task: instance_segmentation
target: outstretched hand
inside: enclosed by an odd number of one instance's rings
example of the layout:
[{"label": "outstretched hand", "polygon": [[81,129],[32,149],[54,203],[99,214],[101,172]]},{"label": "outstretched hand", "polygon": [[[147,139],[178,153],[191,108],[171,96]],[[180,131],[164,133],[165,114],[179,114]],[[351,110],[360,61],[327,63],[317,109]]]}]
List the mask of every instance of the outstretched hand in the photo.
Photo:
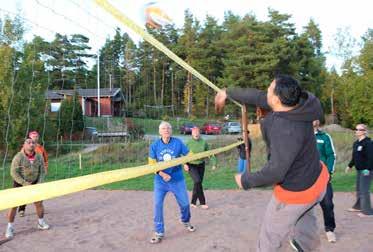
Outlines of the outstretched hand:
[{"label": "outstretched hand", "polygon": [[225,101],[227,97],[226,89],[221,89],[223,90],[218,91],[215,97],[215,110],[217,113],[221,113],[223,110],[225,105]]}]

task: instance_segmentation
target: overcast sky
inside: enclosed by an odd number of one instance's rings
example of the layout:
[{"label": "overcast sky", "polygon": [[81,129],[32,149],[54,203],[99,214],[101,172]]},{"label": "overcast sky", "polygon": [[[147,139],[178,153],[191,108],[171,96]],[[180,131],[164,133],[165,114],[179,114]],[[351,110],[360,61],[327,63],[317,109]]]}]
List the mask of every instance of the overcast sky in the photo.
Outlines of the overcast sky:
[{"label": "overcast sky", "polygon": [[[334,42],[334,38],[339,28],[349,28],[352,36],[359,41],[361,37],[369,28],[373,28],[373,1],[358,0],[352,1],[336,1],[316,0],[310,1],[288,0],[231,0],[227,1],[205,0],[186,0],[182,1],[172,0],[157,0],[157,4],[170,16],[178,27],[182,26],[185,9],[189,9],[198,20],[203,21],[207,14],[216,17],[219,21],[223,20],[224,12],[230,10],[234,13],[242,16],[248,13],[254,14],[260,20],[266,21],[269,8],[292,15],[291,21],[297,26],[297,32],[301,32],[303,27],[308,23],[311,17],[318,24],[323,36],[323,51],[328,52]],[[35,34],[51,40],[56,32],[63,34],[83,33],[91,39],[90,45],[96,50],[102,46],[106,38],[114,33],[114,29],[118,26],[123,30],[129,32],[134,40],[138,42],[140,38],[128,31],[125,27],[96,5],[96,3],[92,0],[0,0],[0,16],[11,13],[15,13],[20,10],[28,28],[28,38]],[[119,10],[138,23],[143,25],[143,7],[150,0],[110,0]],[[327,67],[335,65],[338,69],[340,63],[335,57],[327,54]]]}]

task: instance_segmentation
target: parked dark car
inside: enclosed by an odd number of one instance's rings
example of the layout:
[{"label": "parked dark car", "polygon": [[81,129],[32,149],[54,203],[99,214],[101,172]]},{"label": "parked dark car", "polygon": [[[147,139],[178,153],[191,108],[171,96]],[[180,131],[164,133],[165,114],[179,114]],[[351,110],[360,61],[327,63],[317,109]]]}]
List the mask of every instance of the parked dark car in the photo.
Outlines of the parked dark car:
[{"label": "parked dark car", "polygon": [[97,138],[98,137],[98,133],[96,128],[94,127],[85,127],[83,131],[83,139],[88,140],[93,140]]},{"label": "parked dark car", "polygon": [[183,123],[180,127],[180,129],[179,127],[180,134],[191,134],[192,130],[192,128],[196,127],[196,125],[192,123],[188,122],[187,123]]},{"label": "parked dark car", "polygon": [[201,131],[201,133],[206,134],[221,134],[221,130],[222,128],[219,124],[215,123],[206,123],[202,126]]}]

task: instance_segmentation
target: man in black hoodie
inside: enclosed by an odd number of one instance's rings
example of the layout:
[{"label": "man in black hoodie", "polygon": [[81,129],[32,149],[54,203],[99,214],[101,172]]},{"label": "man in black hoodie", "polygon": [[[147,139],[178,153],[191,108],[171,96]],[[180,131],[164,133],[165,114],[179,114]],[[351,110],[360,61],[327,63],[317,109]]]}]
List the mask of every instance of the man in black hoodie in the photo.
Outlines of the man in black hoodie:
[{"label": "man in black hoodie", "polygon": [[254,105],[270,111],[261,122],[262,135],[269,151],[269,159],[262,169],[256,172],[235,175],[238,186],[246,190],[255,187],[274,185],[274,191],[270,202],[267,208],[261,229],[257,246],[257,251],[278,251],[287,237],[291,239],[291,245],[296,251],[313,250],[320,244],[316,219],[313,208],[324,196],[329,176],[326,166],[320,163],[320,158],[317,149],[312,124],[313,120],[320,119],[322,115],[322,109],[319,101],[312,93],[302,92],[298,82],[290,76],[284,75],[279,75],[272,82],[266,92],[250,88],[243,89],[237,88],[219,91],[215,98],[215,105],[218,111],[225,105],[225,101],[228,97],[245,104]]}]

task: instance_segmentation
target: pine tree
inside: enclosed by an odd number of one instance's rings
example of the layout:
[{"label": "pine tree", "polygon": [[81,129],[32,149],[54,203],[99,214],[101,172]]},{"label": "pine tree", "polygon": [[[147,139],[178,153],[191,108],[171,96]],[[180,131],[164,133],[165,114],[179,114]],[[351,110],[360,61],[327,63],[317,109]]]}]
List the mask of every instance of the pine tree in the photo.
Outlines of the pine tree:
[{"label": "pine tree", "polygon": [[59,126],[59,136],[63,136],[65,139],[69,139],[73,133],[77,133],[82,131],[84,127],[83,115],[81,106],[79,102],[79,97],[77,92],[72,96],[67,98],[61,103],[60,112],[60,121],[58,122]]}]

